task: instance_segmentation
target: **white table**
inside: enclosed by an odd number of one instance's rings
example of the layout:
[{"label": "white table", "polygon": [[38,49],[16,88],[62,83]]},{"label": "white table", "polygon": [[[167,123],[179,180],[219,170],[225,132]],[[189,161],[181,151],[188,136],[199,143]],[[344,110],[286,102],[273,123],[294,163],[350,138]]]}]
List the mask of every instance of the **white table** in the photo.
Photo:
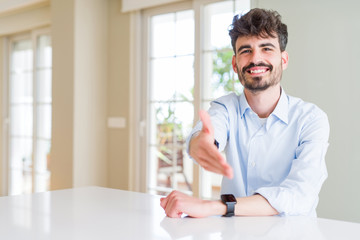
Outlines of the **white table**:
[{"label": "white table", "polygon": [[207,239],[242,239],[289,239],[293,240],[302,239],[310,240],[333,239],[360,239],[360,224],[318,218],[318,219],[302,217],[234,217],[230,218],[214,217],[199,219],[188,218],[176,219],[167,218],[160,206],[159,197],[146,194],[96,187],[82,188],[54,191],[29,195],[0,197],[0,239],[9,240],[25,239],[38,240],[45,239],[78,240],[133,239],[192,239],[196,240]]}]

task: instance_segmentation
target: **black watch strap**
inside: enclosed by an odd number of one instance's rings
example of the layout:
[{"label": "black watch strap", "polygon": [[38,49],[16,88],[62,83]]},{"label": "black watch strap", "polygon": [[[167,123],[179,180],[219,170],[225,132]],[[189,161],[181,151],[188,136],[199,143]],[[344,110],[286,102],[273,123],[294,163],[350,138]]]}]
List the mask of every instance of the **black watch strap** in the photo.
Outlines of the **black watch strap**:
[{"label": "black watch strap", "polygon": [[237,203],[226,203],[227,207],[227,211],[225,215],[223,216],[226,217],[231,217],[235,215],[235,204]]},{"label": "black watch strap", "polygon": [[226,213],[226,214],[222,216],[227,217],[231,217],[235,215],[235,206],[237,202],[236,198],[231,194],[223,194],[222,196],[221,194],[221,199],[224,204],[225,204],[227,208]]}]

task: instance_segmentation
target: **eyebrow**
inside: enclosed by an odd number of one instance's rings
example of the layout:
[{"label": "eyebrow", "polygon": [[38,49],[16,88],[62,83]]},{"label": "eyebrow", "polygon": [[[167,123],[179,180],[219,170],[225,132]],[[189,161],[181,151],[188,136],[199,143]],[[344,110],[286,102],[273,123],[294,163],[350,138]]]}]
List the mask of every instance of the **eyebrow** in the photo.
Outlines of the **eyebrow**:
[{"label": "eyebrow", "polygon": [[[264,44],[260,44],[259,47],[266,47],[270,46],[271,47],[276,48],[275,45],[274,45],[271,43],[262,43]],[[243,45],[239,47],[237,51],[238,53],[242,50],[244,49],[251,48],[251,46],[249,45]]]},{"label": "eyebrow", "polygon": [[242,50],[244,49],[251,48],[251,46],[249,45],[243,45],[239,47],[237,51],[238,53]]},{"label": "eyebrow", "polygon": [[274,45],[271,43],[263,43],[265,44],[261,44],[260,47],[265,47],[269,46],[275,48],[276,48],[275,45]]}]

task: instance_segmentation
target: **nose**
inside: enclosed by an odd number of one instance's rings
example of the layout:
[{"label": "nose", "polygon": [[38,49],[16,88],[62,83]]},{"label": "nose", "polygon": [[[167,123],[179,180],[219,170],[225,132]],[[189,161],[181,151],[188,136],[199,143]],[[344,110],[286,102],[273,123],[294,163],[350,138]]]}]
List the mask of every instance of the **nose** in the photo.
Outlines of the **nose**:
[{"label": "nose", "polygon": [[263,57],[261,51],[258,49],[253,49],[251,58],[251,62],[254,62],[252,63],[257,64],[263,61]]}]

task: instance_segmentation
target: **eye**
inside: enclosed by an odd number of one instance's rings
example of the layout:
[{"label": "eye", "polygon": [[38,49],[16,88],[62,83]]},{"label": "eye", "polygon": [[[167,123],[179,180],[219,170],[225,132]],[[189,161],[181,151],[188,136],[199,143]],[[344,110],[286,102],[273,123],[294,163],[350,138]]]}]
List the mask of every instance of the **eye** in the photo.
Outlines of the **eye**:
[{"label": "eye", "polygon": [[240,54],[250,53],[252,51],[249,49],[248,49],[241,51]]},{"label": "eye", "polygon": [[272,51],[272,49],[267,47],[263,49],[266,51]]}]

